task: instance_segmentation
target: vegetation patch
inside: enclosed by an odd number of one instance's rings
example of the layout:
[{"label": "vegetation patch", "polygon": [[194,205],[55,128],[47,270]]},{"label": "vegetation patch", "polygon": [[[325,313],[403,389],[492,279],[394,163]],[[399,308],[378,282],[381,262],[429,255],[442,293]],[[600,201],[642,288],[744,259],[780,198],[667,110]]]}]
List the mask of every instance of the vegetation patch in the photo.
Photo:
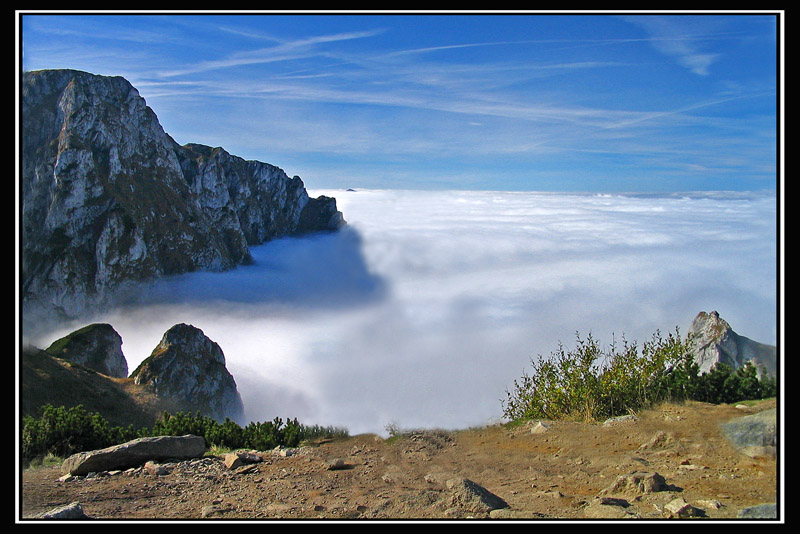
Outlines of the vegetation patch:
[{"label": "vegetation patch", "polygon": [[532,359],[533,371],[516,381],[504,402],[504,416],[511,420],[550,419],[593,421],[634,413],[663,402],[677,402],[691,400],[718,404],[773,397],[778,393],[775,379],[763,372],[760,379],[754,365],[750,363],[734,371],[729,365],[718,364],[708,372],[700,374],[698,366],[686,342],[682,341],[677,331],[664,337],[657,331],[651,339],[640,346],[623,340],[621,348],[614,343],[605,351],[590,334],[585,340],[576,334],[577,342],[574,350],[566,350],[562,345],[547,358]]},{"label": "vegetation patch", "polygon": [[41,463],[41,459],[50,456],[67,457],[78,452],[100,449],[142,437],[155,436],[178,436],[190,434],[204,437],[207,447],[220,450],[252,449],[257,450],[268,450],[278,447],[295,447],[306,441],[325,437],[332,438],[347,437],[347,431],[341,428],[302,425],[295,419],[283,421],[280,417],[268,422],[252,422],[243,427],[229,419],[221,422],[197,413],[193,415],[180,412],[172,414],[165,411],[151,428],[141,428],[112,426],[99,414],[89,412],[81,405],[70,408],[47,405],[42,408],[40,417],[27,416],[23,418],[21,434],[21,452],[24,463]]}]

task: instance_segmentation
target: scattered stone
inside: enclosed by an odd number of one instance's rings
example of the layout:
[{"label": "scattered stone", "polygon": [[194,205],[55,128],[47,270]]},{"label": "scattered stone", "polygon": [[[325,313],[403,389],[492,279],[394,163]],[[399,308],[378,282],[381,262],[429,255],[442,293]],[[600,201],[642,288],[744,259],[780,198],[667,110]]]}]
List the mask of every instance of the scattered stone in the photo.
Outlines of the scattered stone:
[{"label": "scattered stone", "polygon": [[542,434],[548,432],[551,428],[552,425],[550,423],[543,421],[539,421],[531,427],[530,434]]},{"label": "scattered stone", "polygon": [[603,422],[603,426],[608,426],[620,423],[630,422],[634,422],[639,419],[634,415],[625,415],[623,416],[613,417],[608,419]]},{"label": "scattered stone", "polygon": [[145,471],[150,474],[156,476],[162,476],[167,474],[168,472],[165,466],[156,463],[152,461],[147,461],[144,466]]},{"label": "scattered stone", "polygon": [[62,465],[62,471],[67,474],[78,475],[85,475],[92,472],[120,469],[139,466],[150,460],[154,461],[172,459],[182,460],[196,458],[201,456],[206,452],[205,440],[202,436],[186,435],[184,436],[162,436],[141,438],[103,449],[78,453],[67,458]]},{"label": "scattered stone", "polygon": [[33,517],[37,519],[88,519],[88,517],[85,513],[80,503],[76,502],[73,502],[68,504],[57,507],[50,510],[34,516]]},{"label": "scattered stone", "polygon": [[631,513],[626,509],[631,506],[625,499],[615,498],[608,498],[603,497],[595,499],[583,509],[583,517],[595,519],[624,519],[637,518],[636,514]]},{"label": "scattered stone", "polygon": [[492,493],[476,483],[466,478],[454,478],[446,481],[446,487],[451,493],[453,507],[475,513],[488,513],[495,509],[504,508],[509,506],[503,499]]},{"label": "scattered stone", "polygon": [[684,518],[689,517],[696,517],[700,515],[700,510],[687,503],[681,496],[671,501],[664,506],[664,510],[668,515],[670,517]]},{"label": "scattered stone", "polygon": [[340,470],[347,469],[349,466],[345,463],[343,459],[339,458],[335,458],[327,462],[327,470]]},{"label": "scattered stone", "polygon": [[513,510],[509,508],[500,508],[489,511],[489,517],[492,519],[540,519],[548,517],[543,514],[536,512],[524,510]]},{"label": "scattered stone", "polygon": [[620,475],[612,485],[602,491],[600,495],[617,494],[633,494],[637,495],[670,490],[663,476],[654,472],[646,472],[637,471],[624,475]]},{"label": "scattered stone", "polygon": [[228,453],[223,456],[223,463],[230,469],[236,469],[244,465],[259,463],[263,461],[263,458],[259,455],[255,453],[246,451],[235,451],[237,452]]},{"label": "scattered stone", "polygon": [[707,509],[712,509],[716,510],[720,509],[723,505],[720,501],[714,499],[710,500],[701,500],[696,503],[701,507]]}]

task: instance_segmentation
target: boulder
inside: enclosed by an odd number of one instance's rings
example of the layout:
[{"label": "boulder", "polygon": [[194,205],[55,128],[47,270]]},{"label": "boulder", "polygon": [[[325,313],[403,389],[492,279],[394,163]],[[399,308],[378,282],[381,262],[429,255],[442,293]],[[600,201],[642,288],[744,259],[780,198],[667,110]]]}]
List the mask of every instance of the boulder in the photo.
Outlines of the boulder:
[{"label": "boulder", "polygon": [[184,460],[200,457],[207,451],[204,437],[191,435],[183,436],[164,436],[140,438],[118,445],[98,450],[77,453],[67,458],[62,465],[62,470],[65,474],[78,475],[85,475],[94,472],[125,469],[142,465],[149,461],[170,460]]},{"label": "boulder", "polygon": [[466,478],[454,478],[446,481],[446,486],[451,494],[451,503],[453,507],[472,513],[483,513],[487,514],[496,509],[507,508],[508,504],[500,497],[490,492],[478,484]]},{"label": "boulder", "polygon": [[31,517],[34,519],[87,519],[89,518],[85,513],[80,503],[76,502],[73,502],[68,504],[56,507]]},{"label": "boulder", "polygon": [[128,366],[122,351],[122,338],[110,324],[91,324],[53,342],[45,351],[52,356],[76,363],[105,375],[117,378],[124,378],[128,376]]},{"label": "boulder", "polygon": [[747,456],[754,457],[762,456],[775,457],[777,453],[777,420],[777,409],[771,409],[750,415],[736,418],[722,425],[723,434],[738,450]]},{"label": "boulder", "polygon": [[229,418],[235,421],[241,421],[243,414],[243,405],[234,378],[227,370],[224,355],[219,345],[207,337],[199,328],[185,324],[178,324],[169,329],[147,359],[143,361],[131,375],[136,384],[146,385],[159,397],[174,402],[181,410],[193,413],[198,412],[219,421]]}]

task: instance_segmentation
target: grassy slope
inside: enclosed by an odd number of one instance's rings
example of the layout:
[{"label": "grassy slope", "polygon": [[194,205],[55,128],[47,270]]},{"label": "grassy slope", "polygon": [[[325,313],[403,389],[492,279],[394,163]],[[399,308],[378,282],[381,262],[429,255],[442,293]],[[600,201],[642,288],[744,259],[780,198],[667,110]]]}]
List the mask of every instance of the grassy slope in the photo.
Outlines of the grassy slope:
[{"label": "grassy slope", "polygon": [[111,378],[76,364],[54,357],[39,349],[31,348],[22,351],[21,366],[21,415],[39,416],[39,407],[48,404],[69,408],[81,404],[90,412],[98,412],[113,426],[127,426],[131,424],[137,428],[145,426],[150,427],[162,411],[167,410],[174,411],[176,407],[168,405],[156,398],[144,388],[135,384],[132,379]]}]

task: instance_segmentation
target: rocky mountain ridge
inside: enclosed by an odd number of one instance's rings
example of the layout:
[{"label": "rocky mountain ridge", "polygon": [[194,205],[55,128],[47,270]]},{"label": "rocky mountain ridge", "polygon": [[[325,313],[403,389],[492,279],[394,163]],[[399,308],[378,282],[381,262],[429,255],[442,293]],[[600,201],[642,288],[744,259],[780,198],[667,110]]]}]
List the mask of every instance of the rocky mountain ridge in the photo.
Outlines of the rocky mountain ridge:
[{"label": "rocky mountain ridge", "polygon": [[77,317],[90,307],[101,307],[140,282],[167,275],[201,270],[222,271],[250,261],[249,247],[279,237],[334,230],[346,224],[332,197],[310,198],[300,177],[290,177],[276,166],[231,156],[225,150],[195,144],[179,145],[162,128],[154,112],[128,80],[72,70],[49,70],[24,73],[22,85],[21,232],[21,300],[28,319],[40,313]]},{"label": "rocky mountain ridge", "polygon": [[[151,425],[162,411],[196,413],[221,421],[227,418],[243,424],[244,407],[234,378],[228,370],[223,350],[197,327],[181,323],[170,328],[149,356],[128,377],[126,361],[121,349],[122,339],[110,324],[94,324],[80,329],[54,342],[44,352],[30,346],[23,352],[21,360],[23,388],[21,401],[23,414],[34,415],[43,404],[71,407],[82,403],[88,411],[96,411],[119,426],[126,426],[133,423]],[[131,421],[114,414],[120,411],[130,410]],[[97,397],[113,399],[113,407],[105,406]]]}]

